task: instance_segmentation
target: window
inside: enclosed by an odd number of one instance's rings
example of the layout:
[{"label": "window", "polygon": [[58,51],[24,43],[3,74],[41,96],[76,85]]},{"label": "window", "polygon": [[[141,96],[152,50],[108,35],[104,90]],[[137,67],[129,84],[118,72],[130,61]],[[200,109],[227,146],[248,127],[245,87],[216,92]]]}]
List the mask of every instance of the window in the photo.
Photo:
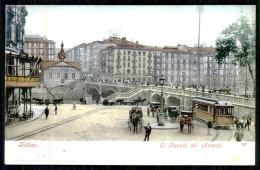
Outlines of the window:
[{"label": "window", "polygon": [[130,63],[128,63],[128,67],[130,67]]},{"label": "window", "polygon": [[36,54],[36,49],[34,49],[34,54]]},{"label": "window", "polygon": [[127,69],[127,72],[128,74],[131,73],[131,69]]},{"label": "window", "polygon": [[57,73],[57,78],[60,79],[60,73]]},{"label": "window", "polygon": [[125,50],[123,54],[126,55],[126,51]]},{"label": "window", "polygon": [[52,79],[52,73],[49,73],[49,79]]},{"label": "window", "polygon": [[36,44],[38,43],[34,43],[34,47],[36,47]]},{"label": "window", "polygon": [[68,73],[64,73],[64,79],[68,79]]},{"label": "window", "polygon": [[123,69],[123,74],[125,74],[125,69]]},{"label": "window", "polygon": [[141,62],[141,57],[139,57],[139,62]]},{"label": "window", "polygon": [[128,61],[130,61],[130,56],[128,56]]},{"label": "window", "polygon": [[72,79],[75,79],[75,73],[72,73]]},{"label": "window", "polygon": [[31,43],[29,43],[29,47],[31,47]]},{"label": "window", "polygon": [[144,57],[146,54],[146,52],[143,52]]},{"label": "window", "polygon": [[145,62],[145,57],[143,57],[143,62]]},{"label": "window", "polygon": [[132,54],[131,53],[131,51],[128,51],[128,55]]},{"label": "window", "polygon": [[141,63],[139,63],[139,69],[141,67]]},{"label": "window", "polygon": [[125,61],[123,64],[123,67],[125,67]]},{"label": "window", "polygon": [[145,68],[145,63],[143,63],[143,67]]},{"label": "window", "polygon": [[141,75],[141,70],[138,70],[138,74]]},{"label": "window", "polygon": [[146,71],[144,69],[143,71],[143,75],[146,75]]},{"label": "window", "polygon": [[127,60],[126,59],[126,56],[123,56],[123,61]]}]

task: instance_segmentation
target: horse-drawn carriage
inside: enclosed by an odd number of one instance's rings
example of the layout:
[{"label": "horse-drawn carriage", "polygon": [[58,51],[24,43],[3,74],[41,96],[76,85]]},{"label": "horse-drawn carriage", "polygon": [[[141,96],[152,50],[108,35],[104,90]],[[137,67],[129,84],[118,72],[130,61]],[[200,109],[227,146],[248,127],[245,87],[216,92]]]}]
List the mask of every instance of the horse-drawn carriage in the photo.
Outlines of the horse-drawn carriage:
[{"label": "horse-drawn carriage", "polygon": [[160,103],[158,102],[153,102],[149,103],[149,104],[147,108],[147,113],[148,117],[151,111],[154,118],[156,110],[156,109],[160,107]]},{"label": "horse-drawn carriage", "polygon": [[144,121],[143,118],[143,112],[141,108],[139,107],[133,107],[129,112],[128,124],[128,126],[131,132],[132,126],[134,126],[134,124],[137,124],[137,129],[141,129],[139,130],[142,131]]},{"label": "horse-drawn carriage", "polygon": [[174,123],[179,115],[179,111],[178,106],[168,106],[167,111],[168,109],[168,116],[170,117],[170,121]]},{"label": "horse-drawn carriage", "polygon": [[60,97],[56,99],[53,99],[53,104],[59,104],[63,103],[63,97]]},{"label": "horse-drawn carriage", "polygon": [[180,132],[183,132],[183,128],[186,124],[188,127],[188,132],[191,133],[191,129],[193,128],[193,122],[194,116],[192,111],[181,111],[180,126],[181,127],[180,130],[181,128]]}]

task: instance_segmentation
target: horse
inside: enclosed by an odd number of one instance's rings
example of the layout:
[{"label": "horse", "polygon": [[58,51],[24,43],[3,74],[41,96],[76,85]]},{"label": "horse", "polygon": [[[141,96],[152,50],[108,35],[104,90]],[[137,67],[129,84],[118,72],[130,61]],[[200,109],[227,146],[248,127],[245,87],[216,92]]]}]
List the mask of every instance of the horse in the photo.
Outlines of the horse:
[{"label": "horse", "polygon": [[188,132],[191,133],[191,129],[193,129],[193,122],[191,118],[189,117],[188,117],[186,125],[187,123],[188,127]]},{"label": "horse", "polygon": [[43,101],[43,99],[35,98],[32,99],[36,101],[36,102]]},{"label": "horse", "polygon": [[187,125],[188,127],[188,133],[191,133],[191,129],[195,128],[193,126],[193,122],[191,117],[187,117],[187,118],[184,117],[180,119],[180,133],[183,133],[183,129],[184,125]]}]

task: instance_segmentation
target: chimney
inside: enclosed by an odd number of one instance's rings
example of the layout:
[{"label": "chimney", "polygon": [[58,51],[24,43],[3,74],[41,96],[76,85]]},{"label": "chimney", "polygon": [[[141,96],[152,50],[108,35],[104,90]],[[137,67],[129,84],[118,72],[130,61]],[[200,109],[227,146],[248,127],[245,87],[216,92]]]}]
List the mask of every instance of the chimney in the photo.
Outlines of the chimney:
[{"label": "chimney", "polygon": [[136,44],[138,44],[138,41],[136,41]]},{"label": "chimney", "polygon": [[126,40],[126,37],[122,37],[122,40]]}]

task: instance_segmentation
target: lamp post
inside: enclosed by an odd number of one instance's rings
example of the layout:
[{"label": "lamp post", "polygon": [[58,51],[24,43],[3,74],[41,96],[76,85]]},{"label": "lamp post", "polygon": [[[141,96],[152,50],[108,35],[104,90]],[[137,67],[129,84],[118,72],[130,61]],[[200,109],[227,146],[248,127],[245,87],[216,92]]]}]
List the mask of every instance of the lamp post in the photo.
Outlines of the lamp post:
[{"label": "lamp post", "polygon": [[185,89],[184,85],[185,73],[184,71],[182,72],[183,76],[182,81],[183,79],[182,88],[183,89]]},{"label": "lamp post", "polygon": [[165,79],[162,74],[161,77],[159,81],[160,81],[160,85],[162,86],[161,97],[161,105],[160,109],[159,118],[158,126],[164,126],[165,125],[163,121],[162,121],[164,117],[163,106],[163,84],[164,86]]}]

